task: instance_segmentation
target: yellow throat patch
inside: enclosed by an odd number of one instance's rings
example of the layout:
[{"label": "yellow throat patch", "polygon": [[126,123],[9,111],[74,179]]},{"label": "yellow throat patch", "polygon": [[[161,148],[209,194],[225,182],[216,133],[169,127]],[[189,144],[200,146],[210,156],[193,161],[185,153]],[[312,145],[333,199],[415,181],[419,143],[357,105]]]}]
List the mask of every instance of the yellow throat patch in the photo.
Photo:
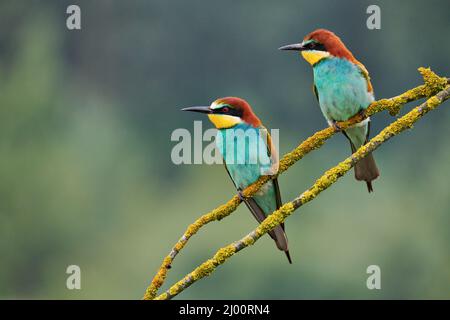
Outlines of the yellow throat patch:
[{"label": "yellow throat patch", "polygon": [[324,51],[308,50],[306,51],[301,51],[301,53],[303,57],[306,61],[312,65],[316,64],[316,63],[325,58],[331,55],[329,54],[331,53]]},{"label": "yellow throat patch", "polygon": [[230,128],[242,122],[242,121],[239,117],[221,114],[208,114],[209,119],[214,125],[217,129],[223,129]]}]

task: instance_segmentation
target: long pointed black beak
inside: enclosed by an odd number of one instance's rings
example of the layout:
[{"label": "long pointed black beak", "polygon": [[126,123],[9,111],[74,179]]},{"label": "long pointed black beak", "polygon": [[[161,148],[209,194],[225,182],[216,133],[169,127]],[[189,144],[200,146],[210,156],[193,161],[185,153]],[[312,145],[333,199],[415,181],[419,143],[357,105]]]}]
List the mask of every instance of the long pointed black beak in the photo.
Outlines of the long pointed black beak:
[{"label": "long pointed black beak", "polygon": [[305,49],[300,42],[296,44],[292,44],[283,46],[277,49],[282,50],[288,50],[301,51]]},{"label": "long pointed black beak", "polygon": [[209,106],[196,106],[192,107],[189,107],[181,109],[181,111],[189,111],[203,113],[207,114],[212,113],[212,112]]}]

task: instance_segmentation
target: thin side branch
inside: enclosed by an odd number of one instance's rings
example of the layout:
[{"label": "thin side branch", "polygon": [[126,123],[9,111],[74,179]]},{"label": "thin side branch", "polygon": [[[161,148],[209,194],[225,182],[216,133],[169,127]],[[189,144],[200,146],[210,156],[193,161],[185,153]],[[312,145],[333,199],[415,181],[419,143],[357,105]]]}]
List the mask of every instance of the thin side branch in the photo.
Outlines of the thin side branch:
[{"label": "thin side branch", "polygon": [[[376,113],[386,110],[392,115],[397,115],[402,106],[409,102],[417,100],[426,97],[430,97],[443,89],[448,84],[448,79],[440,77],[435,74],[428,68],[418,68],[424,79],[424,84],[393,98],[379,100],[374,102],[369,106],[364,115],[357,115],[349,120],[344,122],[339,123],[339,127],[343,129],[355,124]],[[169,255],[164,258],[163,262],[146,291],[143,299],[153,299],[156,297],[158,290],[163,284],[173,261],[176,256],[183,248],[191,237],[197,233],[199,229],[210,222],[220,220],[231,214],[239,205],[241,201],[238,196],[235,196],[224,204],[202,216],[189,226],[183,235],[173,247]],[[250,197],[260,189],[267,181],[276,177],[281,174],[311,151],[319,148],[331,137],[338,131],[330,127],[317,132],[304,141],[292,151],[288,153],[281,159],[278,174],[273,176],[264,176],[243,191],[244,196]]]}]

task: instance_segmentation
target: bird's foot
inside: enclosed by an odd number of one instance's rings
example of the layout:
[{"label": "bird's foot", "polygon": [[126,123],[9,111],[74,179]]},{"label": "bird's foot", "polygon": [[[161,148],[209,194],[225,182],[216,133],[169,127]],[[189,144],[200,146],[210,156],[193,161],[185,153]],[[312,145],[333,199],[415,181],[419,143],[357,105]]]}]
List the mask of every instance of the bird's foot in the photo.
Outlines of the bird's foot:
[{"label": "bird's foot", "polygon": [[367,118],[366,111],[366,109],[361,109],[358,113],[359,116],[363,119]]},{"label": "bird's foot", "polygon": [[343,131],[342,130],[342,129],[339,125],[337,121],[333,120],[329,122],[331,127],[337,132]]}]

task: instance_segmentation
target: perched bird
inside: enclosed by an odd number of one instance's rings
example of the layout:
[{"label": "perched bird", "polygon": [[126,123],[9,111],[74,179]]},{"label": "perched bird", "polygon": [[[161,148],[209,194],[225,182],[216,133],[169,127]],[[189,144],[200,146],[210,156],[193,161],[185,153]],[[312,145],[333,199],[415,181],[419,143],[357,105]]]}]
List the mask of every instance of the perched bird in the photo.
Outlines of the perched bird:
[{"label": "perched bird", "polygon": [[[276,210],[282,205],[279,187],[277,179],[270,180],[254,195],[250,198],[244,197],[241,191],[256,181],[263,175],[273,175],[278,168],[278,155],[267,130],[245,100],[235,97],[226,97],[214,101],[210,106],[192,107],[181,109],[185,111],[201,112],[207,114],[210,120],[218,130],[215,143],[223,158],[225,167],[238,192],[241,199],[246,205],[256,219],[260,223],[270,214]],[[282,223],[269,232],[279,249],[284,251],[290,263],[292,263],[288,248],[288,240]]]},{"label": "perched bird", "polygon": [[[322,112],[329,124],[339,129],[336,125],[336,121],[345,121],[359,113],[363,113],[374,99],[374,95],[368,71],[361,62],[357,60],[344,44],[339,37],[329,30],[319,29],[307,35],[301,43],[288,45],[278,48],[282,50],[291,50],[300,51],[303,57],[313,67],[314,81],[313,89],[317,98]],[[355,179],[365,181],[369,192],[373,191],[372,181],[380,175],[372,154],[370,154],[355,164]],[[350,142],[352,153],[367,142],[370,129],[370,118],[364,121],[344,130],[344,134]]]}]

